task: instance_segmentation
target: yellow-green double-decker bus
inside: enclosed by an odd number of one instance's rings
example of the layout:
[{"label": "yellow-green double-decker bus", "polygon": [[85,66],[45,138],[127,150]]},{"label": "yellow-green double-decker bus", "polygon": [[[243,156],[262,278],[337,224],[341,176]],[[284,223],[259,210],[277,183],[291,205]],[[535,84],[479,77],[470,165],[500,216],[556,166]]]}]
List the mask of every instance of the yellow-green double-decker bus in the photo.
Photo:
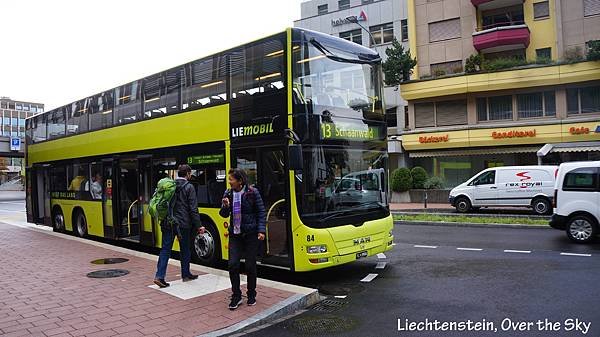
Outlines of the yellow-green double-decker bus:
[{"label": "yellow-green double-decker bus", "polygon": [[160,227],[148,216],[147,207],[157,182],[163,177],[174,176],[178,164],[187,163],[193,168],[191,183],[196,187],[199,210],[207,233],[193,237],[193,259],[209,265],[228,258],[228,219],[220,217],[218,212],[227,183],[226,174],[230,167],[243,168],[264,199],[267,210],[267,235],[260,263],[297,271],[308,271],[342,264],[392,249],[393,223],[388,204],[386,128],[382,98],[381,59],[374,51],[342,39],[302,29],[290,28],[284,32],[190,62],[82,99],[28,119],[26,123],[27,216],[29,222],[52,226],[54,230],[79,236],[131,241],[143,246],[158,247],[161,241]]}]

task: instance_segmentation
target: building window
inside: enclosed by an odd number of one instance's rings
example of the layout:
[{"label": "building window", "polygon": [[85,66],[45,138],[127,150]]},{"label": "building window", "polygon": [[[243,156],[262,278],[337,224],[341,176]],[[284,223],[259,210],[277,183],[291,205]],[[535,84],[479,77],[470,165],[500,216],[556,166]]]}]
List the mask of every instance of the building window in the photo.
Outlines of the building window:
[{"label": "building window", "polygon": [[450,101],[440,101],[432,103],[421,103],[415,104],[415,127],[423,127],[446,126],[467,124],[467,104],[466,100],[454,100]]},{"label": "building window", "polygon": [[373,0],[362,0],[362,4],[367,4],[372,3],[375,1]]},{"label": "building window", "polygon": [[402,41],[408,41],[408,28],[407,19],[402,19],[401,22],[401,37]]},{"label": "building window", "polygon": [[462,73],[463,71],[462,60],[456,60],[458,61],[453,61],[434,64],[430,64],[430,74],[437,77],[442,76],[449,74]]},{"label": "building window", "polygon": [[554,90],[545,92],[522,94],[517,95],[517,109],[519,118],[530,118],[555,116],[556,113],[555,108],[555,99]]},{"label": "building window", "polygon": [[512,96],[510,95],[502,96],[477,98],[476,106],[478,121],[511,120],[513,115],[512,102]]},{"label": "building window", "polygon": [[7,102],[0,102],[0,108],[7,109],[8,105],[7,106]]},{"label": "building window", "polygon": [[362,44],[362,36],[361,29],[357,29],[353,30],[339,33],[339,37],[344,39],[358,44]]},{"label": "building window", "polygon": [[590,113],[596,113],[600,112],[600,86],[589,86],[591,87],[575,88],[567,89],[567,109],[568,115],[572,115]]},{"label": "building window", "polygon": [[461,37],[461,33],[460,18],[442,21],[437,22],[429,23],[429,41],[434,42],[452,39]]},{"label": "building window", "polygon": [[548,1],[544,1],[542,2],[538,2],[533,4],[534,14],[534,19],[541,19],[548,18],[549,16],[549,3]]},{"label": "building window", "polygon": [[318,11],[318,15],[328,14],[328,5],[326,4],[322,4],[324,5],[320,5],[317,7]]},{"label": "building window", "polygon": [[22,105],[17,103],[16,106],[16,110],[22,110]]},{"label": "building window", "polygon": [[518,5],[494,10],[485,11],[481,13],[482,19],[482,26],[483,30],[506,26],[520,25],[524,24],[524,14],[522,5]]},{"label": "building window", "polygon": [[550,60],[551,58],[551,48],[549,47],[547,48],[536,49],[536,57],[539,61],[541,59],[544,60]]},{"label": "building window", "polygon": [[349,0],[339,0],[338,3],[338,9],[341,10],[350,8],[350,4]]},{"label": "building window", "polygon": [[388,108],[390,109],[386,109],[386,116],[387,126],[390,127],[397,127],[398,123],[397,122],[397,115],[396,108]]},{"label": "building window", "polygon": [[394,37],[393,27],[393,23],[388,23],[380,25],[368,27],[373,37],[373,41],[375,45],[379,45],[392,42]]},{"label": "building window", "polygon": [[589,16],[596,15],[600,14],[600,0],[585,0],[583,1],[584,11],[584,16]]}]

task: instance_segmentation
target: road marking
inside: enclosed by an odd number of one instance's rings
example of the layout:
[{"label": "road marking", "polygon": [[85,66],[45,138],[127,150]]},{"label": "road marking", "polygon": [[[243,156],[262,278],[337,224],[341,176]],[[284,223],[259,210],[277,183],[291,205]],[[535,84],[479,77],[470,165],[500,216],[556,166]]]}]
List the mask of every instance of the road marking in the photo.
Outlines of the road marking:
[{"label": "road marking", "polygon": [[377,256],[378,259],[386,259],[386,255],[383,253],[378,253]]},{"label": "road marking", "polygon": [[375,269],[384,269],[386,265],[386,262],[378,262],[376,266],[375,265]]},{"label": "road marking", "polygon": [[392,242],[392,246],[395,246],[396,245],[395,241],[393,244]]},{"label": "road marking", "polygon": [[468,251],[481,251],[484,249],[478,248],[470,248],[458,247],[455,249],[459,250]]},{"label": "road marking", "polygon": [[571,253],[561,252],[560,255],[569,256],[579,256],[590,257],[593,255],[589,254],[573,253]]},{"label": "road marking", "polygon": [[378,274],[370,273],[372,274],[368,274],[367,276],[360,280],[360,282],[370,282],[378,276]]},{"label": "road marking", "polygon": [[528,254],[532,252],[528,250],[527,250],[504,250],[505,253],[521,253]]},{"label": "road marking", "polygon": [[433,249],[438,248],[438,246],[434,246],[422,245],[414,245],[415,248],[428,248]]},{"label": "road marking", "polygon": [[340,299],[344,299],[348,296],[346,295],[337,295],[333,297]]}]

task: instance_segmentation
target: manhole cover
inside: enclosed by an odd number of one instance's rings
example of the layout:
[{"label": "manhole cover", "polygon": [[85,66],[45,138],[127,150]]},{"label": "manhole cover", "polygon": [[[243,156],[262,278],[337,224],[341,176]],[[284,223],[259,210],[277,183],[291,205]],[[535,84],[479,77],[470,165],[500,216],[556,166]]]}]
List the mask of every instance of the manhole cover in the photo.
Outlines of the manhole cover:
[{"label": "manhole cover", "polygon": [[358,293],[364,290],[364,286],[358,283],[335,284],[331,285],[333,284],[328,285],[326,284],[318,287],[318,291],[322,294],[332,296],[341,296],[348,295],[352,293]]},{"label": "manhole cover", "polygon": [[313,310],[323,312],[333,312],[339,310],[348,303],[345,301],[336,300],[330,299],[326,299],[318,303],[311,308]]},{"label": "manhole cover", "polygon": [[91,261],[92,264],[102,265],[103,264],[114,264],[123,263],[129,261],[128,259],[124,258],[102,258],[104,259],[99,259]]},{"label": "manhole cover", "polygon": [[86,277],[95,278],[110,278],[124,276],[130,273],[129,272],[129,271],[121,269],[106,269],[104,270],[100,270],[88,273]]},{"label": "manhole cover", "polygon": [[346,332],[355,329],[358,323],[355,319],[348,317],[344,317],[327,314],[316,316],[306,316],[298,318],[291,322],[290,328],[302,334],[313,335],[320,335],[332,333]]}]

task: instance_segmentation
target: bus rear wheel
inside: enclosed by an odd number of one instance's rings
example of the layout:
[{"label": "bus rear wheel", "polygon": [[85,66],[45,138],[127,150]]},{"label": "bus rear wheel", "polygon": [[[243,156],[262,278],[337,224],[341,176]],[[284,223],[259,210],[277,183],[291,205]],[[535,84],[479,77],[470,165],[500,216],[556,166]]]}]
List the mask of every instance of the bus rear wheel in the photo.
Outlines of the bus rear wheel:
[{"label": "bus rear wheel", "polygon": [[86,218],[82,210],[76,212],[75,218],[75,222],[74,231],[77,236],[83,238],[87,236],[87,223]]},{"label": "bus rear wheel", "polygon": [[61,232],[61,233],[65,231],[65,224],[64,215],[61,210],[60,207],[58,207],[54,209],[52,219],[53,231],[56,232]]},{"label": "bus rear wheel", "polygon": [[203,224],[205,228],[205,234],[199,234],[196,231],[192,237],[192,259],[200,264],[210,266],[216,266],[221,258],[221,248],[218,231],[212,223]]}]

